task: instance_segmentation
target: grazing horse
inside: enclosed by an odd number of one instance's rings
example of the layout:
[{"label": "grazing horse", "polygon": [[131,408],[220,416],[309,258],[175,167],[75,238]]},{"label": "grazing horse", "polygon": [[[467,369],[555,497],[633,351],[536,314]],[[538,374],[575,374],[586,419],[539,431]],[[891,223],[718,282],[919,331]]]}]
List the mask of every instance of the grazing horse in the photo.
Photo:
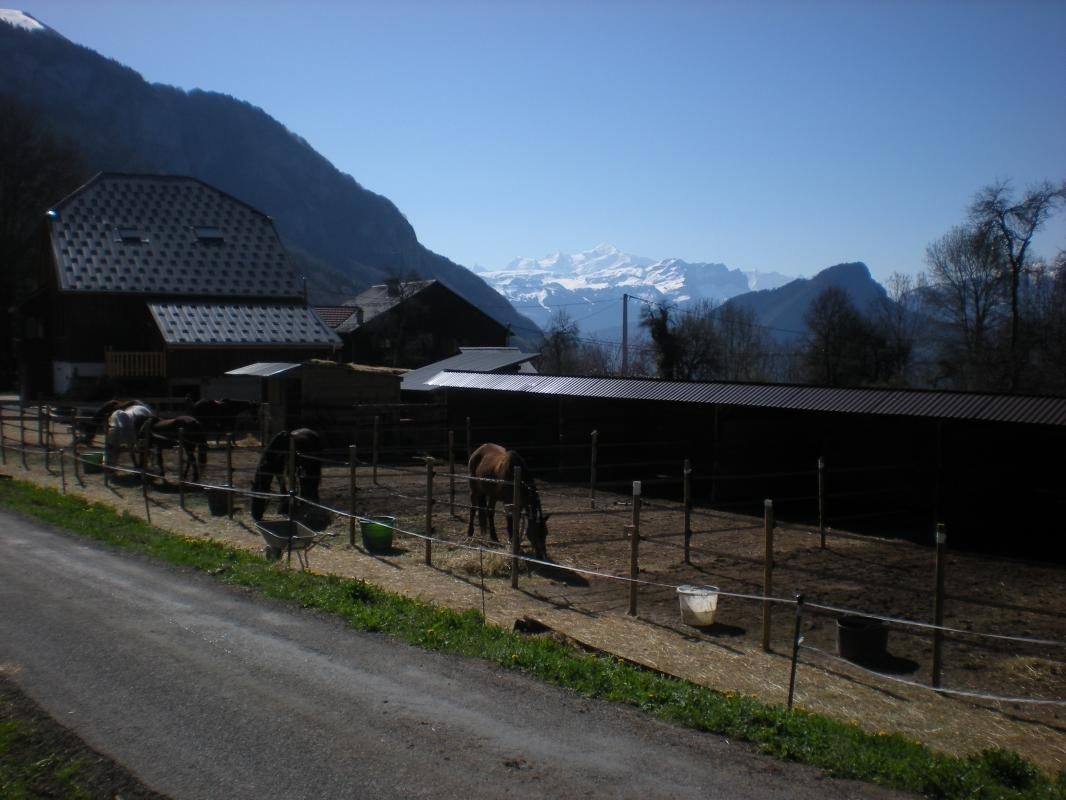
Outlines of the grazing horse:
[{"label": "grazing horse", "polygon": [[206,465],[207,457],[207,440],[203,426],[196,418],[189,416],[181,416],[165,419],[152,415],[140,427],[140,438],[147,448],[154,447],[157,455],[158,473],[160,477],[166,477],[162,450],[179,447],[179,441],[185,452],[185,462],[180,479],[184,481],[188,472],[192,468],[194,481],[199,481],[201,465]]},{"label": "grazing horse", "polygon": [[129,448],[134,468],[141,469],[138,460],[138,444],[137,435],[141,427],[153,414],[152,410],[146,405],[133,405],[126,408],[113,411],[108,418],[108,427],[105,444],[105,463],[111,466],[116,466],[123,447]]},{"label": "grazing horse", "polygon": [[[491,540],[498,541],[494,521],[494,509],[497,501],[502,500],[506,503],[513,496],[514,472],[516,467],[522,470],[522,508],[526,513],[528,520],[526,535],[533,547],[538,559],[547,560],[546,546],[547,530],[546,521],[550,515],[543,514],[539,497],[532,478],[521,456],[516,452],[491,443],[486,443],[477,448],[470,457],[468,467],[471,498],[468,537],[473,535],[474,512],[478,512],[480,532],[484,537],[487,519]],[[513,536],[515,514],[513,510],[507,517],[508,537]]]},{"label": "grazing horse", "polygon": [[200,400],[193,404],[191,411],[191,415],[203,423],[207,436],[214,438],[216,445],[223,436],[231,443],[235,443],[235,435],[238,423],[238,418],[243,415],[254,415],[259,407],[259,402],[226,398],[216,400]]},{"label": "grazing horse", "polygon": [[87,445],[91,445],[100,429],[115,411],[128,409],[134,406],[142,406],[151,410],[150,406],[142,401],[135,399],[111,399],[97,409],[88,420],[76,420],[74,429],[79,437],[79,442]]},{"label": "grazing horse", "polygon": [[[299,428],[291,431],[282,431],[273,436],[265,449],[256,469],[252,490],[258,493],[269,493],[274,476],[279,482],[279,492],[287,493],[286,477],[290,440],[295,444],[296,455],[295,459],[296,479],[299,485],[299,496],[318,502],[318,489],[321,477],[321,463],[319,457],[323,450],[323,443],[319,434],[310,428]],[[254,520],[262,520],[269,498],[256,496],[252,500],[251,514]],[[288,513],[288,498],[281,503],[281,513]]]}]

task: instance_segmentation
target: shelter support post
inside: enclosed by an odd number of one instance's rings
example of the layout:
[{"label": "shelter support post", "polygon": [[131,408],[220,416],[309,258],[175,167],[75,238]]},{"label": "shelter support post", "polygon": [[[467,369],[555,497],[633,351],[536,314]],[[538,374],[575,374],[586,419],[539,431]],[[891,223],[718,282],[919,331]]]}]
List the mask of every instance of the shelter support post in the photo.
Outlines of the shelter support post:
[{"label": "shelter support post", "polygon": [[685,459],[683,465],[683,501],[684,523],[684,563],[691,564],[691,544],[692,530],[691,526],[692,508],[691,477],[692,471],[689,459]]}]

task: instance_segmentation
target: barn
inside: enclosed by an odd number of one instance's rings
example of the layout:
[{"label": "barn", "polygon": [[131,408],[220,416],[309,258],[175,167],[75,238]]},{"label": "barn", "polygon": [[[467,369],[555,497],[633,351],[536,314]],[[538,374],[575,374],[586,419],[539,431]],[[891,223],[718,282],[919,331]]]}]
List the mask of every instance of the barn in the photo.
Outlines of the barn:
[{"label": "barn", "polygon": [[439,280],[420,280],[410,281],[390,280],[385,283],[370,287],[342,306],[322,307],[318,313],[329,320],[343,342],[343,359],[353,362],[415,368],[452,356],[463,346],[506,346],[509,329],[455,292]]},{"label": "barn", "polygon": [[841,530],[930,541],[938,522],[945,525],[954,546],[1026,556],[1066,558],[1063,530],[1066,513],[1066,398],[896,389],[848,389],[791,385],[677,382],[645,379],[453,372],[440,373],[425,382],[446,392],[450,426],[460,429],[469,417],[475,443],[487,438],[524,447],[533,468],[575,481],[588,480],[592,432],[596,431],[598,477],[604,481],[645,480],[650,492],[676,493],[686,458],[691,466],[693,501],[706,507],[759,512],[764,499],[772,499],[782,520],[825,524]]},{"label": "barn", "polygon": [[216,375],[254,360],[291,361],[330,355],[341,342],[306,303],[304,288],[269,217],[237,199],[193,178],[174,176],[101,173],[53,207],[46,215],[47,259],[40,265],[38,290],[18,315],[22,396],[77,395],[90,396],[118,392],[198,396],[201,376]]}]

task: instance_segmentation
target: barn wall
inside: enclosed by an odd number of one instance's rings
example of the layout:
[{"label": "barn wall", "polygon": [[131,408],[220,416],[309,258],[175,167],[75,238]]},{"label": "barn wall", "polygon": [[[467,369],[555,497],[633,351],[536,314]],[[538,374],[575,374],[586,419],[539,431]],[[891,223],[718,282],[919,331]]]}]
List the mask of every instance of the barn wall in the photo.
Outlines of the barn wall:
[{"label": "barn wall", "polygon": [[692,461],[694,498],[699,504],[760,515],[764,498],[774,499],[778,517],[797,522],[817,523],[817,459],[824,457],[827,523],[836,528],[930,542],[937,522],[946,524],[952,546],[1066,560],[1063,525],[1066,514],[1066,463],[1059,456],[1066,448],[1066,430],[1050,426],[866,415],[596,398],[571,398],[451,389],[448,394],[450,424],[460,429],[468,415],[475,433],[491,431],[493,440],[518,448],[541,473],[584,484],[588,479],[590,431],[599,431],[598,479],[603,482],[646,481],[645,494],[679,497],[683,459]]}]

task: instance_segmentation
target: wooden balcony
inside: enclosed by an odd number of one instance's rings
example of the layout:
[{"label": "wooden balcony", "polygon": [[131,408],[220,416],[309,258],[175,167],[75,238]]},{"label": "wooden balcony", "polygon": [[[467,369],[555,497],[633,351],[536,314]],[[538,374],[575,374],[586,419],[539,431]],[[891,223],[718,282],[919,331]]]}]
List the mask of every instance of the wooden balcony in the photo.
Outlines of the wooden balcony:
[{"label": "wooden balcony", "polygon": [[113,378],[132,377],[166,377],[166,353],[162,351],[118,351],[106,350],[105,355],[105,367],[106,375]]}]

